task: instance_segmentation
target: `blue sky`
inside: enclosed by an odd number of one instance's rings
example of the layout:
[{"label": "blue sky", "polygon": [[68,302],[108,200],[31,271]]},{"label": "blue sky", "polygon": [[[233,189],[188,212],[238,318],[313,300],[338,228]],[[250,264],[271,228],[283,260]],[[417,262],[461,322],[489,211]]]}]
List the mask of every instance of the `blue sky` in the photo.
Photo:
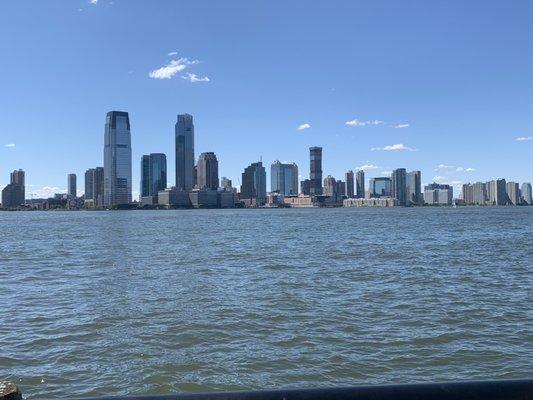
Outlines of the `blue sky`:
[{"label": "blue sky", "polygon": [[218,155],[221,176],[229,176],[238,186],[242,169],[261,157],[267,166],[276,159],[298,163],[303,178],[309,174],[308,147],[316,145],[324,147],[324,173],[343,179],[345,170],[366,166],[368,177],[381,175],[398,167],[421,170],[424,183],[436,180],[455,184],[501,177],[521,182],[533,180],[533,51],[533,2],[527,1],[248,1],[188,1],[86,0],[0,1],[0,187],[8,182],[10,170],[25,168],[29,193],[40,195],[66,190],[67,173],[77,172],[80,190],[86,168],[102,165],[105,112],[123,109],[131,114],[134,188],[138,192],[140,156],[150,152],[166,152],[169,164],[169,183],[174,183],[174,125],[178,112],[195,115],[195,152],[213,151]]}]

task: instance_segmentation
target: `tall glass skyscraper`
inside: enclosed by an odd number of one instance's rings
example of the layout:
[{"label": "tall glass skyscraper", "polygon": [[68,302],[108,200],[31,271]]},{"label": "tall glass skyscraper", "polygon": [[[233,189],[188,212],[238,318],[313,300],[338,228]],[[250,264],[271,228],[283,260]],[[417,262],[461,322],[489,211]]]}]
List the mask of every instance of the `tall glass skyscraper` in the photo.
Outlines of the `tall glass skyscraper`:
[{"label": "tall glass skyscraper", "polygon": [[412,171],[407,174],[406,182],[407,190],[407,200],[408,204],[417,205],[423,205],[423,198],[421,188],[421,171]]},{"label": "tall glass skyscraper", "polygon": [[76,174],[72,173],[68,175],[68,196],[69,196],[73,198],[77,197],[77,178]]},{"label": "tall glass skyscraper", "polygon": [[132,199],[132,165],[131,142],[131,135],[129,117],[128,112],[112,111],[107,113],[105,129],[104,166],[104,206],[108,207],[111,206],[131,203]]},{"label": "tall glass skyscraper", "polygon": [[398,168],[393,171],[391,178],[391,194],[393,198],[397,199],[400,206],[404,206],[407,205],[407,176],[405,168]]},{"label": "tall glass skyscraper", "polygon": [[266,200],[266,172],[261,161],[256,163],[253,163],[249,166],[245,168],[244,173],[242,173],[242,181],[240,198],[250,205],[259,206],[264,205]]},{"label": "tall glass skyscraper", "polygon": [[354,173],[351,169],[345,173],[345,194],[348,198],[352,198],[355,196],[354,185]]},{"label": "tall glass skyscraper", "polygon": [[311,183],[310,192],[311,195],[322,195],[323,191],[322,182],[322,147],[310,147],[310,179]]},{"label": "tall glass skyscraper", "polygon": [[369,179],[369,190],[371,198],[390,197],[391,195],[391,179],[387,177],[377,177]]},{"label": "tall glass skyscraper", "polygon": [[359,198],[365,198],[365,175],[364,170],[358,170],[356,173],[356,197]]},{"label": "tall glass skyscraper", "polygon": [[181,114],[177,116],[177,121],[175,125],[175,164],[176,186],[178,189],[191,190],[194,186],[193,172],[194,168],[194,131],[193,116],[188,114]]},{"label": "tall glass skyscraper", "polygon": [[278,160],[277,160],[271,164],[271,192],[277,192],[284,195],[298,195],[298,168],[295,163],[287,164],[282,163]]},{"label": "tall glass skyscraper", "polygon": [[167,185],[167,162],[166,155],[162,153],[152,153],[149,155],[143,155],[141,161],[141,182],[140,193],[141,197],[152,196],[157,196],[159,191],[166,189]]}]

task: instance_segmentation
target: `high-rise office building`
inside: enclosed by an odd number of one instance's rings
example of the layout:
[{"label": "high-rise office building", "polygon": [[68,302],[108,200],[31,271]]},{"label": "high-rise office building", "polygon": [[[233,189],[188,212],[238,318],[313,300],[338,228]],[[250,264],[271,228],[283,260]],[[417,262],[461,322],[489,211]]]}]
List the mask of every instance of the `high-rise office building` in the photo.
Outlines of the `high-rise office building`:
[{"label": "high-rise office building", "polygon": [[325,178],[324,177],[323,194],[326,196],[336,196],[337,194],[337,181],[333,176],[329,175]]},{"label": "high-rise office building", "polygon": [[276,159],[271,165],[271,192],[277,192],[283,195],[298,195],[298,168],[295,163],[289,164],[282,163]]},{"label": "high-rise office building", "polygon": [[426,204],[431,205],[452,205],[453,199],[453,187],[447,184],[432,183],[424,187],[424,200]]},{"label": "high-rise office building", "polygon": [[337,196],[337,200],[339,200],[344,197],[346,196],[346,182],[344,182],[341,180],[337,180],[336,183],[337,189],[336,187]]},{"label": "high-rise office building", "polygon": [[365,174],[364,170],[358,170],[356,173],[356,197],[359,198],[365,198]]},{"label": "high-rise office building", "polygon": [[423,198],[421,188],[421,171],[412,171],[407,174],[406,179],[407,203],[411,205],[423,205]]},{"label": "high-rise office building", "polygon": [[132,199],[132,164],[131,141],[131,134],[129,116],[127,112],[117,111],[112,111],[107,113],[105,129],[104,170],[104,206],[108,207],[111,206],[131,203]]},{"label": "high-rise office building", "polygon": [[398,200],[398,205],[403,206],[407,205],[406,175],[406,171],[404,167],[393,170],[391,178],[391,196]]},{"label": "high-rise office building", "polygon": [[472,203],[476,205],[485,205],[487,201],[487,197],[486,184],[482,182],[477,182],[472,185],[473,187],[473,194]]},{"label": "high-rise office building", "polygon": [[68,175],[68,190],[67,192],[68,196],[73,198],[77,197],[77,178],[76,174],[72,173]]},{"label": "high-rise office building", "polygon": [[167,162],[166,155],[162,153],[150,153],[152,154],[142,156],[141,161],[141,182],[140,193],[141,197],[157,196],[159,191],[165,190],[167,186]]},{"label": "high-rise office building", "polygon": [[246,168],[242,174],[242,181],[240,197],[247,205],[258,206],[264,205],[266,201],[266,172],[262,162],[252,163],[252,164]]},{"label": "high-rise office building", "polygon": [[230,179],[226,177],[222,177],[220,187],[224,189],[231,189],[232,187],[232,183],[231,179]]},{"label": "high-rise office building", "polygon": [[322,184],[322,147],[310,147],[310,178],[311,184],[310,191],[310,195],[322,195],[323,191]]},{"label": "high-rise office building", "polygon": [[489,200],[489,204],[494,205],[507,205],[507,190],[506,183],[505,179],[497,179],[487,183],[488,187]]},{"label": "high-rise office building", "polygon": [[179,189],[189,191],[195,186],[194,171],[195,164],[194,147],[194,131],[193,116],[188,114],[181,114],[177,116],[177,121],[175,125],[175,164],[176,186]]},{"label": "high-rise office building", "polygon": [[84,196],[85,200],[93,200],[93,190],[95,169],[91,168],[87,169],[84,175]]},{"label": "high-rise office building", "polygon": [[19,169],[20,170],[13,171],[10,176],[10,183],[2,189],[2,193],[1,200],[3,208],[7,208],[18,207],[25,204],[25,174],[23,170]]},{"label": "high-rise office building", "polygon": [[219,185],[218,170],[218,161],[215,153],[211,152],[203,152],[199,157],[197,165],[197,187],[201,189],[206,188],[214,190],[217,190]]},{"label": "high-rise office building", "polygon": [[520,203],[520,191],[519,184],[515,182],[507,182],[506,187],[506,189],[508,204],[513,205],[519,205]]},{"label": "high-rise office building", "polygon": [[93,184],[93,189],[92,189],[94,205],[96,207],[103,207],[104,203],[104,167],[96,167],[94,171]]},{"label": "high-rise office building", "polygon": [[474,187],[472,184],[468,183],[462,185],[462,198],[465,204],[473,204],[474,202]]},{"label": "high-rise office building", "polygon": [[378,177],[369,179],[369,192],[370,198],[391,197],[391,178],[387,177]]},{"label": "high-rise office building", "polygon": [[522,184],[521,189],[521,194],[523,202],[524,203],[528,205],[533,205],[532,185],[528,182],[526,182]]},{"label": "high-rise office building", "polygon": [[346,172],[345,177],[345,195],[349,198],[353,198],[355,195],[354,173],[351,169],[350,170]]}]

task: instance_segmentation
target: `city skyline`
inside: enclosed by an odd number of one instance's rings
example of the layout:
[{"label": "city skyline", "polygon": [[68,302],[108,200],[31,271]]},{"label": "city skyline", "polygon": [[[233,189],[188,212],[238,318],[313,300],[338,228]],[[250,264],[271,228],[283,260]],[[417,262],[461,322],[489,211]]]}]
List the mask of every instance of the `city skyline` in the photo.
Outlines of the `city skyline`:
[{"label": "city skyline", "polygon": [[[463,183],[485,181],[500,177],[516,182],[531,181],[533,172],[529,161],[533,148],[530,107],[532,84],[522,79],[533,65],[526,39],[533,33],[527,17],[533,10],[533,5],[525,3],[506,8],[486,3],[405,5],[374,6],[370,3],[336,3],[335,8],[311,3],[303,9],[296,4],[285,4],[283,16],[276,13],[277,7],[236,2],[230,5],[192,4],[167,4],[155,8],[134,2],[100,0],[97,4],[76,0],[49,7],[45,4],[2,3],[0,15],[0,45],[18,57],[6,59],[0,82],[7,96],[0,96],[0,106],[7,117],[0,121],[0,189],[9,183],[8,171],[21,168],[27,172],[27,197],[45,197],[67,190],[65,174],[76,173],[79,181],[88,166],[101,166],[102,115],[109,110],[128,110],[132,125],[133,198],[139,198],[140,156],[159,151],[168,156],[168,182],[175,182],[174,125],[176,114],[189,113],[195,117],[196,132],[195,155],[214,150],[220,163],[220,171],[237,185],[244,167],[256,160],[294,162],[300,167],[300,179],[306,178],[307,148],[320,145],[325,151],[323,173],[341,179],[348,170],[365,169],[367,179],[387,175],[398,167],[422,171],[422,186],[434,181],[452,185],[458,194]],[[79,43],[88,49],[82,53],[61,51]],[[48,32],[36,46],[32,39],[42,31]],[[181,25],[172,23],[177,14],[187,16]],[[316,48],[327,49],[328,58],[316,54]],[[136,34],[136,29],[144,29],[145,38]],[[37,68],[34,60],[47,60]],[[78,195],[84,187],[78,183]],[[270,35],[273,26],[278,34]]]}]

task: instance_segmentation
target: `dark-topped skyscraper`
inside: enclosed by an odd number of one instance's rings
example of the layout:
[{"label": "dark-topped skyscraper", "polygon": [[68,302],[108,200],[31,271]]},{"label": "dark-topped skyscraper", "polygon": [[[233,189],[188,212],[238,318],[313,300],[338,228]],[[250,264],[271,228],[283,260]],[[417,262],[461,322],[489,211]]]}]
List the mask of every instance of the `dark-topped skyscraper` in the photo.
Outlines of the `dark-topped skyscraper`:
[{"label": "dark-topped skyscraper", "polygon": [[112,111],[107,113],[105,129],[104,168],[104,206],[108,207],[116,205],[129,204],[132,200],[132,167],[131,136],[129,116],[127,112],[117,111]]},{"label": "dark-topped skyscraper", "polygon": [[365,175],[364,170],[358,170],[356,173],[356,197],[359,198],[365,198]]},{"label": "dark-topped skyscraper", "polygon": [[345,195],[349,198],[353,198],[355,194],[354,177],[354,171],[350,170],[346,172],[345,177]]},{"label": "dark-topped skyscraper", "polygon": [[95,169],[91,168],[86,170],[84,177],[84,189],[85,187],[84,194],[85,200],[93,200],[93,190]]},{"label": "dark-topped skyscraper", "polygon": [[407,176],[405,168],[398,168],[393,171],[391,178],[391,196],[398,200],[398,205],[403,206],[407,205],[407,185],[406,187]]},{"label": "dark-topped skyscraper", "polygon": [[68,190],[67,192],[68,196],[73,197],[73,198],[77,197],[77,178],[76,174],[72,173],[68,175]]},{"label": "dark-topped skyscraper", "polygon": [[214,190],[217,190],[219,186],[218,167],[218,161],[216,156],[214,152],[203,152],[199,157],[197,164],[197,187],[201,189],[206,188]]},{"label": "dark-topped skyscraper", "polygon": [[252,164],[246,168],[242,174],[242,183],[241,187],[240,198],[244,201],[246,205],[257,206],[265,205],[266,199],[266,171],[261,162],[252,163]]},{"label": "dark-topped skyscraper", "polygon": [[3,208],[18,207],[25,204],[25,172],[20,169],[12,172],[10,176],[10,183],[2,190],[2,194],[1,199]]},{"label": "dark-topped skyscraper", "polygon": [[188,114],[181,114],[177,116],[177,121],[175,125],[175,164],[176,186],[179,189],[190,191],[194,186],[194,180],[193,176],[194,172],[195,163],[194,150],[194,131],[193,116]]},{"label": "dark-topped skyscraper", "polygon": [[166,189],[167,185],[167,162],[166,155],[162,153],[150,153],[152,154],[142,156],[141,163],[141,182],[140,193],[141,197],[153,196],[157,196],[159,191]]},{"label": "dark-topped skyscraper", "polygon": [[323,195],[322,178],[322,147],[311,147],[310,150],[310,181],[311,179],[310,195]]}]

